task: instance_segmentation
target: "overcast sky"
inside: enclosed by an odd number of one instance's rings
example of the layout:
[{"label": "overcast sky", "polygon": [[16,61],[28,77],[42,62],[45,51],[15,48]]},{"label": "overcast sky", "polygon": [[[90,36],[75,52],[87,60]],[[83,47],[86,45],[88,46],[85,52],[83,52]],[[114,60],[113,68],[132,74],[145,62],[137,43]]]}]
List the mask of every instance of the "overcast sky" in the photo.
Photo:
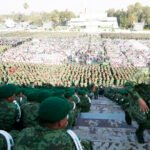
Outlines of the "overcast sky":
[{"label": "overcast sky", "polygon": [[128,5],[133,4],[137,2],[139,2],[144,6],[150,6],[150,0],[0,0],[0,14],[16,12],[24,12],[23,5],[26,1],[29,5],[29,7],[28,12],[47,11],[49,12],[55,9],[59,10],[63,10],[67,9],[76,13],[78,13],[84,11],[85,9],[90,12],[90,11],[95,12],[104,12],[110,8],[120,9],[122,8],[126,8]]}]

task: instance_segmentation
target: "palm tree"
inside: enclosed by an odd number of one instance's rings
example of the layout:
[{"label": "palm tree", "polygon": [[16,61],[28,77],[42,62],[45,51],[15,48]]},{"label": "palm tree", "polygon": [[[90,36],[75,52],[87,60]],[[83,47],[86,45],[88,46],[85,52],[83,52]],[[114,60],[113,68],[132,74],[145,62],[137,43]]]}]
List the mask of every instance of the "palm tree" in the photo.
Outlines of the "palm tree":
[{"label": "palm tree", "polygon": [[28,8],[29,8],[29,5],[26,1],[23,5],[23,7],[25,11],[26,13]]}]

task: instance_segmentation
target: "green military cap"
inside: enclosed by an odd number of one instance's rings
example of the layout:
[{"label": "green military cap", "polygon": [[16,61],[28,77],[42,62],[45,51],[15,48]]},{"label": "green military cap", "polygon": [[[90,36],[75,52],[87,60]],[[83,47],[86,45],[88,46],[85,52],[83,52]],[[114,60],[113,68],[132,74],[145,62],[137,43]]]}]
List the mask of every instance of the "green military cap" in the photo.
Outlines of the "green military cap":
[{"label": "green military cap", "polygon": [[39,91],[36,91],[34,90],[30,92],[27,96],[27,100],[29,101],[33,101],[37,102],[39,99]]},{"label": "green military cap", "polygon": [[122,94],[123,95],[128,94],[128,91],[124,89],[120,89],[115,92]]},{"label": "green military cap", "polygon": [[86,93],[86,91],[84,90],[79,90],[78,93],[79,95],[84,96]]},{"label": "green military cap", "polygon": [[131,81],[127,81],[124,85],[126,87],[134,87],[135,85],[135,83]]},{"label": "green military cap", "polygon": [[61,89],[55,89],[53,93],[53,96],[63,96],[65,94],[65,90]]},{"label": "green military cap", "polygon": [[130,92],[134,89],[135,83],[130,81],[127,81],[124,85],[125,89],[126,87],[129,92]]},{"label": "green military cap", "polygon": [[54,94],[52,92],[46,91],[41,91],[38,96],[38,100],[36,101],[41,102],[45,99],[52,96]]},{"label": "green military cap", "polygon": [[76,93],[74,91],[70,90],[71,91],[67,91],[64,96],[65,96],[65,98],[73,97],[72,96]]},{"label": "green military cap", "polygon": [[13,84],[6,84],[8,85],[1,86],[0,89],[0,98],[8,98],[12,96],[16,93],[16,86]]},{"label": "green military cap", "polygon": [[55,97],[50,97],[46,99],[40,104],[39,114],[39,118],[40,120],[45,122],[54,123],[61,120],[65,118],[72,108],[72,106],[65,98]]},{"label": "green military cap", "polygon": [[16,86],[16,94],[21,94],[19,93],[23,92],[23,89],[18,86]]}]

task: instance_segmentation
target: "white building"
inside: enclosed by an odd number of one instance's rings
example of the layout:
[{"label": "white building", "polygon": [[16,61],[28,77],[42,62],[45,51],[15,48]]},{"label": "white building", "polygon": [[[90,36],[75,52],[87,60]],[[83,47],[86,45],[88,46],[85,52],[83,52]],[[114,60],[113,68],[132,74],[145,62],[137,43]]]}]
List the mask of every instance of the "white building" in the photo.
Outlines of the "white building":
[{"label": "white building", "polygon": [[14,19],[5,19],[5,23],[4,24],[7,28],[11,28],[15,27],[16,23],[12,20]]},{"label": "white building", "polygon": [[72,18],[68,23],[68,27],[69,25],[70,29],[74,29],[77,30],[75,29],[82,31],[92,32],[103,31],[111,31],[117,29],[118,29],[118,25],[117,18],[115,17],[107,17],[107,16],[106,12],[105,14],[91,13],[87,13],[83,15],[82,16],[81,14],[79,18]]},{"label": "white building", "polygon": [[144,30],[144,22],[140,23],[137,22],[135,23],[134,24],[133,30],[136,31],[140,31]]},{"label": "white building", "polygon": [[44,30],[48,30],[52,29],[52,22],[44,22],[43,24],[43,28]]}]

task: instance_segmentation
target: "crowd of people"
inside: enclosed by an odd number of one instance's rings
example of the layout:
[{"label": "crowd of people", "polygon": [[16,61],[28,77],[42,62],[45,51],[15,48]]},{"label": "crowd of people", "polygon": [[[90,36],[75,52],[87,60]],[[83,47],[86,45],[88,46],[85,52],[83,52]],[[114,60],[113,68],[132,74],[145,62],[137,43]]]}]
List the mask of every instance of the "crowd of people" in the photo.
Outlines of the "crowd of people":
[{"label": "crowd of people", "polygon": [[[91,141],[81,141],[71,129],[75,125],[77,116],[81,112],[89,112],[91,103],[90,97],[97,99],[99,95],[103,96],[105,92],[103,88],[122,86],[129,80],[133,80],[135,76],[142,67],[148,67],[150,56],[150,41],[148,40],[103,39],[97,36],[88,35],[81,37],[72,37],[66,38],[59,37],[36,39],[17,39],[19,40],[11,39],[7,40],[1,39],[0,44],[12,45],[12,48],[0,53],[0,106],[0,149],[5,150],[7,141],[5,142],[1,135],[7,135],[5,140],[12,141],[9,145],[14,147],[14,150],[43,150],[48,149],[57,150],[92,150],[92,145]],[[111,92],[107,95],[112,99],[116,98],[116,92],[112,97]],[[144,74],[144,78],[138,79],[141,84],[148,75]],[[141,143],[144,139],[138,139]],[[133,92],[128,90],[128,93]],[[12,144],[14,140],[14,145]]]},{"label": "crowd of people", "polygon": [[88,95],[90,93],[87,89],[71,87],[70,88],[49,86],[37,88],[27,87],[22,88],[13,84],[0,85],[0,148],[2,150],[10,149],[13,147],[14,150],[23,150],[21,149],[30,150],[28,149],[37,150],[43,150],[47,149],[56,150],[92,150],[92,142],[87,140],[80,140],[77,136],[71,129],[76,123],[76,118],[80,112],[88,112],[90,109],[91,101]]},{"label": "crowd of people", "polygon": [[86,36],[84,37],[72,37],[67,38],[67,37],[63,38],[59,37],[52,38],[38,39],[34,39],[21,45],[17,47],[12,48],[4,53],[0,54],[0,60],[5,61],[19,62],[28,63],[37,63],[52,64],[75,63],[93,64],[94,63],[103,63],[101,62],[109,63],[113,66],[118,67],[122,66],[125,67],[131,66],[140,67],[147,67],[150,62],[150,50],[149,52],[150,44],[150,40],[138,40],[106,39],[102,39],[96,36]]},{"label": "crowd of people", "polygon": [[13,47],[20,45],[27,41],[31,40],[31,38],[0,38],[0,45],[11,45]]},{"label": "crowd of people", "polygon": [[79,87],[88,87],[92,85],[93,84],[98,87],[102,85],[107,87],[110,86],[122,86],[127,80],[131,80],[134,76],[137,71],[138,73],[138,69],[134,67],[122,68],[118,68],[112,67],[109,65],[100,65],[98,64],[88,65],[73,64],[55,65],[36,64],[16,63],[5,63],[3,62],[0,66],[0,81],[6,83],[14,83],[18,85],[23,85],[27,86],[31,84],[41,86],[48,83],[54,86],[60,86],[69,87],[73,85]]}]

